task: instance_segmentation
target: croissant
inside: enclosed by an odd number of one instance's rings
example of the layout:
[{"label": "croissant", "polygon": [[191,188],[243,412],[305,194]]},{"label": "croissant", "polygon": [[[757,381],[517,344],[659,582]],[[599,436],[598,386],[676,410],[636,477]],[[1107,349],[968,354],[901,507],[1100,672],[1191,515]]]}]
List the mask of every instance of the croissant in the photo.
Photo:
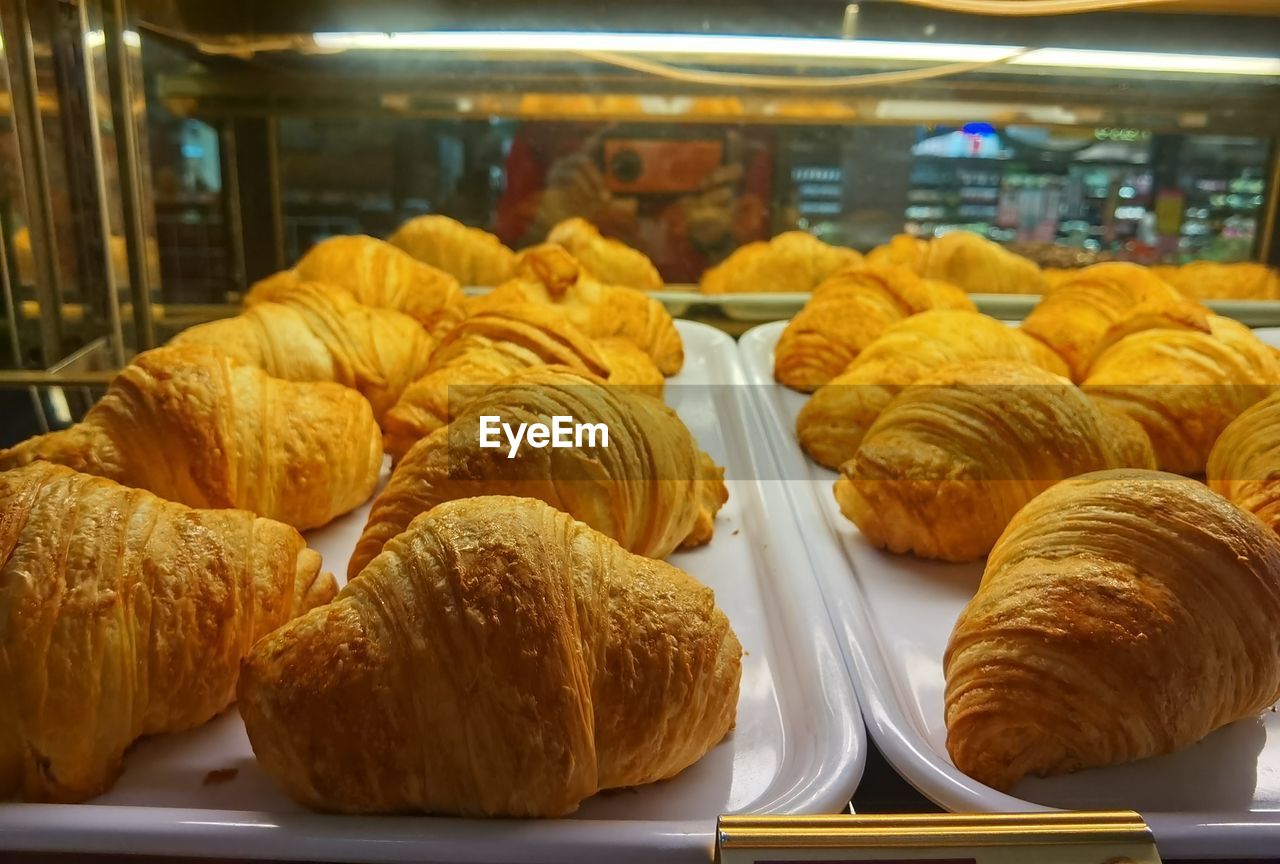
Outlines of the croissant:
[{"label": "croissant", "polygon": [[595,349],[609,371],[609,379],[614,385],[627,387],[661,399],[665,386],[665,378],[648,354],[626,339],[615,337],[593,340]]},{"label": "croissant", "polygon": [[797,416],[796,433],[802,448],[820,464],[835,469],[853,457],[867,429],[902,388],[929,373],[953,364],[981,360],[1001,360],[1032,363],[1056,374],[1066,374],[1062,360],[1028,336],[988,316],[957,310],[932,310],[915,315],[889,327],[884,334],[867,346],[842,374],[817,390]]},{"label": "croissant", "polygon": [[919,274],[923,272],[930,241],[905,234],[897,234],[892,237],[889,242],[876,247],[869,251],[864,259],[867,265],[903,267]]},{"label": "croissant", "polygon": [[440,338],[462,318],[464,296],[455,278],[418,260],[391,244],[363,235],[331,237],[316,244],[292,268],[256,283],[245,299],[247,305],[278,300],[299,282],[314,281],[329,283],[349,292],[356,300],[365,305],[396,310],[418,320],[435,338]]},{"label": "croissant", "polygon": [[1114,445],[1108,435],[1117,418],[1105,418],[1087,396],[1067,379],[1026,363],[983,361],[950,367],[922,378],[901,392],[871,426],[853,458],[843,466],[834,492],[843,514],[857,525],[870,544],[893,551],[956,562],[977,559],[988,552],[1015,513],[1039,493],[1063,478],[1106,468],[1155,466],[1149,441],[1138,465],[1124,465],[1133,455],[1133,432]]},{"label": "croissant", "polygon": [[1025,775],[1054,775],[1161,755],[1186,747],[1229,722],[1256,715],[1280,698],[1280,539],[1259,522],[1194,480],[1157,472],[1120,470],[1094,473],[1064,481],[1037,497],[1017,514],[991,552],[979,590],[957,621],[945,656],[947,749],[958,769],[995,789],[1008,790]]},{"label": "croissant", "polygon": [[[399,463],[387,487],[378,495],[349,565],[349,576],[355,577],[390,539],[401,533],[414,517],[445,501],[482,495],[514,495],[541,499],[612,538],[630,551],[660,559],[680,547],[709,542],[715,515],[727,498],[722,471],[698,446],[676,413],[656,398],[604,385],[598,378],[563,367],[543,366],[523,370],[488,388],[456,415],[450,424],[416,443]],[[559,415],[580,423],[603,424],[608,430],[607,446],[584,440],[580,446],[559,449],[522,447],[512,456],[504,438],[499,449],[482,448],[482,417],[497,417],[509,425],[546,423]]]},{"label": "croissant", "polygon": [[1206,475],[1209,487],[1244,509],[1253,513],[1274,530],[1280,532],[1280,392],[1257,403],[1243,412],[1225,428],[1211,451],[1207,462]]},{"label": "croissant", "polygon": [[1168,268],[1163,271],[1163,278],[1187,297],[1197,299],[1273,300],[1280,299],[1280,274],[1264,264],[1249,262],[1243,262],[1226,264],[1208,261],[1198,261],[1178,267]]},{"label": "croissant", "polygon": [[570,218],[555,225],[547,235],[546,242],[562,246],[592,274],[606,284],[624,286],[642,290],[661,290],[665,283],[650,259],[642,253],[619,241],[604,237],[593,224],[583,218]]},{"label": "croissant", "polygon": [[470,314],[514,303],[533,303],[553,306],[564,313],[570,323],[591,338],[624,338],[647,352],[664,375],[675,375],[683,365],[683,344],[672,317],[659,301],[635,289],[596,281],[562,246],[543,244],[523,251],[517,255],[514,278],[486,296],[475,298],[468,305]]},{"label": "croissant", "polygon": [[236,316],[192,327],[178,334],[170,344],[203,344],[218,348],[239,363],[259,367],[273,377],[294,381],[332,381],[356,389],[369,400],[378,418],[395,404],[402,390],[424,373],[435,342],[414,319],[397,311],[361,305],[350,294],[324,283],[302,283],[280,295],[277,302],[259,302]]},{"label": "croissant", "polygon": [[1207,330],[1207,311],[1182,297],[1176,290],[1139,265],[1115,262],[1110,262],[1082,268],[1053,288],[1029,314],[1022,326],[1027,333],[1041,340],[1066,360],[1074,381],[1082,381],[1099,349],[1100,344],[1114,326],[1133,316],[1168,315],[1185,319],[1189,324],[1199,319],[1201,329]]},{"label": "croissant", "polygon": [[977,234],[966,231],[953,231],[929,242],[921,271],[924,277],[947,282],[973,293],[1020,294],[1039,294],[1045,291],[1045,283],[1039,267],[1028,259],[1009,251]]},{"label": "croissant", "polygon": [[244,509],[304,530],[321,525],[367,501],[374,489],[383,463],[380,436],[369,404],[355,391],[332,383],[295,383],[271,378],[258,368],[234,365],[228,356],[206,345],[165,346],[140,355],[113,379],[104,397],[88,411],[81,424],[32,438],[0,453],[0,471],[39,461],[53,462],[141,489],[192,507]]},{"label": "croissant", "polygon": [[668,563],[631,554],[601,534],[542,502],[527,498],[483,497],[445,503],[418,517],[330,604],[290,623],[259,643],[244,666],[237,694],[248,734],[259,762],[293,799],[315,809],[357,813],[418,811],[469,816],[560,816],[600,789],[636,786],[677,775],[718,743],[733,726],[740,680],[741,646],[709,589]]},{"label": "croissant", "polygon": [[106,791],[120,774],[123,752],[139,737],[201,726],[231,703],[241,661],[257,639],[312,607],[331,600],[337,589],[332,575],[319,573],[320,557],[289,527],[236,510],[194,510],[112,482],[44,462],[0,473],[0,622],[0,764],[0,799],[19,793],[28,801],[79,802]]},{"label": "croissant", "polygon": [[1100,354],[1082,385],[1096,400],[1132,417],[1144,427],[1153,442],[1159,468],[1177,473],[1196,474],[1204,472],[1210,452],[1220,433],[1246,409],[1269,395],[1280,382],[1280,358],[1245,326],[1233,320],[1212,315],[1208,317],[1209,334],[1193,328],[1160,327],[1125,335]]},{"label": "croissant", "polygon": [[933,307],[977,311],[963,290],[944,283],[923,280],[907,269],[898,267],[869,266],[838,272],[820,284],[804,307],[790,322],[779,338],[774,355],[774,375],[779,382],[796,390],[810,392],[840,374],[858,354],[892,324]]},{"label": "croissant", "polygon": [[431,357],[427,374],[408,387],[384,420],[386,450],[398,461],[415,442],[448,423],[451,413],[461,409],[467,400],[484,392],[482,388],[526,367],[542,365],[561,365],[610,380],[614,383],[646,386],[646,381],[622,379],[610,378],[610,371],[594,344],[552,309],[532,304],[510,304],[471,315],[443,340]]},{"label": "croissant", "polygon": [[706,271],[701,280],[702,293],[713,294],[752,292],[808,292],[837,271],[862,266],[862,256],[853,249],[829,245],[803,231],[790,231],[779,235],[768,241],[758,241],[742,245],[720,264]]},{"label": "croissant", "polygon": [[487,286],[497,285],[512,277],[515,254],[494,235],[480,229],[469,227],[448,217],[440,215],[423,215],[407,221],[389,238],[389,242],[419,261],[452,276],[464,285]]}]

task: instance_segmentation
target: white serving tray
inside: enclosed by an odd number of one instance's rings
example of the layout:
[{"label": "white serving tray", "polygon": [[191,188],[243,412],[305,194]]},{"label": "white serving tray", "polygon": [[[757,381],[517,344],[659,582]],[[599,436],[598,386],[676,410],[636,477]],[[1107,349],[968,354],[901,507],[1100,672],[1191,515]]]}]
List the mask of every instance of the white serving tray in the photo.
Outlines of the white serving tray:
[{"label": "white serving tray", "polygon": [[[743,672],[736,730],[700,762],[669,782],[595,796],[570,820],[486,821],[422,817],[365,818],[311,814],[287,799],[255,763],[239,714],[233,709],[197,731],[143,741],[127,756],[125,773],[111,791],[87,805],[0,804],[0,849],[354,861],[556,862],[711,861],[716,816],[725,812],[762,813],[840,812],[847,804],[862,774],[865,736],[844,662],[787,503],[764,494],[757,472],[771,461],[763,436],[746,418],[748,396],[732,339],[711,327],[679,321],[686,350],[685,369],[668,383],[668,398],[706,450],[727,469],[731,498],[717,520],[715,539],[706,547],[673,555],[671,560],[714,588],[744,647]],[[367,506],[308,536],[340,579],[367,514]],[[226,783],[204,785],[207,772],[231,768],[239,773]]]},{"label": "white serving tray", "polygon": [[870,734],[893,767],[920,791],[946,809],[959,812],[1022,812],[1049,809],[1135,809],[1144,814],[1165,857],[1241,857],[1273,855],[1280,849],[1280,715],[1269,710],[1256,719],[1238,722],[1177,754],[1057,778],[1024,780],[1007,796],[969,778],[953,766],[945,750],[942,658],[954,621],[977,587],[983,564],[954,565],[889,554],[872,548],[840,513],[831,491],[837,475],[806,458],[793,435],[795,418],[807,397],[773,382],[773,351],[784,321],[752,328],[739,342],[745,370],[777,461],[777,465],[848,661]]}]

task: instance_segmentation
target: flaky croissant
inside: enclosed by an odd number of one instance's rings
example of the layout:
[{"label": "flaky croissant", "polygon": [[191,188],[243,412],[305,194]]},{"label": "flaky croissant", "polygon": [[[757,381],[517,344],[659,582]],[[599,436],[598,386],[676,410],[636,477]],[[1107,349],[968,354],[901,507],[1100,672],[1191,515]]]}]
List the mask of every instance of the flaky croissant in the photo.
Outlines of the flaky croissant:
[{"label": "flaky croissant", "polygon": [[1275,531],[1280,532],[1280,393],[1276,393],[1250,407],[1229,424],[1218,438],[1207,461],[1206,478],[1210,487],[1240,507],[1253,513]]},{"label": "flaky croissant", "polygon": [[865,264],[870,265],[903,267],[919,274],[923,272],[930,241],[905,234],[897,234],[892,237],[889,242],[876,247],[869,251],[865,257]]},{"label": "flaky croissant", "polygon": [[561,365],[623,384],[647,386],[645,381],[610,379],[610,371],[593,343],[552,309],[532,304],[512,304],[472,314],[444,339],[432,355],[426,375],[408,387],[384,420],[386,450],[398,461],[416,441],[448,423],[451,412],[462,409],[464,395],[473,398],[486,386],[530,366]]},{"label": "flaky croissant", "polygon": [[[1123,418],[1103,416],[1099,408],[1072,382],[1027,363],[983,361],[949,367],[924,377],[902,391],[871,426],[853,458],[843,465],[834,492],[843,514],[855,523],[870,544],[897,552],[950,561],[971,561],[987,553],[1018,509],[1060,479],[1096,470],[1121,467],[1155,467],[1149,441],[1139,454],[1132,449],[1137,430],[1132,428],[1114,443],[1109,433]],[[1135,457],[1142,460],[1134,466],[1124,464]]]},{"label": "flaky croissant", "polygon": [[416,518],[333,602],[285,626],[258,644],[244,666],[238,691],[240,708],[257,759],[290,796],[313,809],[358,813],[418,811],[471,816],[558,816],[574,811],[582,800],[602,789],[634,786],[677,775],[718,743],[734,725],[742,648],[709,589],[668,563],[631,554],[606,537],[542,502],[527,498],[483,497],[450,502]]},{"label": "flaky croissant", "polygon": [[1198,299],[1275,300],[1280,299],[1280,274],[1265,264],[1251,262],[1223,263],[1208,261],[1197,261],[1178,267],[1167,268],[1159,272],[1162,278],[1189,298]]},{"label": "flaky croissant", "polygon": [[360,505],[372,495],[382,466],[381,437],[370,406],[357,392],[334,383],[295,383],[272,378],[258,368],[235,365],[226,354],[205,345],[165,346],[140,355],[113,379],[103,398],[88,411],[83,421],[69,428],[34,437],[0,453],[0,471],[39,461],[49,461],[147,490],[172,501],[203,508],[240,508],[303,529],[314,528]]},{"label": "flaky croissant", "polygon": [[256,366],[274,377],[294,381],[332,381],[357,390],[370,401],[376,417],[381,417],[396,401],[405,388],[424,373],[435,341],[413,318],[393,310],[362,305],[349,293],[328,284],[303,282],[279,294],[276,302],[258,302],[237,316],[195,326],[178,334],[170,344],[205,344],[219,349],[241,364]]},{"label": "flaky croissant", "polygon": [[948,282],[972,293],[1023,294],[1041,294],[1045,289],[1045,283],[1037,264],[973,232],[953,231],[930,241],[919,272],[924,277]]},{"label": "flaky croissant", "polygon": [[547,235],[546,243],[561,245],[594,276],[605,284],[627,286],[641,290],[661,290],[664,285],[661,275],[647,256],[619,241],[604,237],[594,225],[585,219],[574,217],[556,224]]},{"label": "flaky croissant", "polygon": [[1186,320],[1190,326],[1199,316],[1200,328],[1207,331],[1207,311],[1183,297],[1172,287],[1139,265],[1109,261],[1074,271],[1049,292],[1027,317],[1022,326],[1026,332],[1044,342],[1065,359],[1076,382],[1084,380],[1102,342],[1112,328],[1133,316],[1146,317],[1164,315]]},{"label": "flaky croissant", "polygon": [[846,371],[816,391],[797,417],[796,434],[803,449],[820,464],[835,469],[853,456],[868,428],[900,390],[925,375],[950,365],[979,360],[1000,360],[1032,363],[1056,374],[1065,374],[1065,364],[1039,342],[989,316],[956,310],[928,310],[891,326],[859,354]]},{"label": "flaky croissant", "polygon": [[852,249],[829,245],[803,231],[790,231],[779,235],[768,241],[752,242],[740,247],[720,264],[706,271],[701,280],[702,293],[715,294],[751,292],[808,292],[837,271],[863,265],[862,255]]},{"label": "flaky croissant", "polygon": [[105,792],[119,775],[124,752],[138,737],[199,727],[228,706],[233,698],[240,664],[254,642],[289,619],[331,599],[337,591],[332,575],[319,572],[320,558],[291,527],[238,510],[194,510],[142,491],[43,462],[0,473],[0,768],[0,799],[17,793],[29,801],[78,802]]},{"label": "flaky croissant", "polygon": [[1105,471],[1066,480],[1040,495],[1017,514],[990,554],[980,588],[957,621],[945,656],[947,748],[957,768],[993,788],[1006,791],[1026,775],[1047,776],[1156,756],[1188,746],[1225,724],[1256,715],[1280,698],[1280,541],[1259,522],[1194,480],[1150,471]]},{"label": "flaky croissant", "polygon": [[503,244],[499,238],[483,230],[470,227],[443,215],[423,215],[407,221],[389,238],[389,242],[418,260],[452,276],[462,284],[470,286],[493,286],[509,279],[513,273],[515,253]]},{"label": "flaky croissant", "polygon": [[781,334],[774,353],[774,376],[781,384],[805,392],[810,392],[843,372],[857,355],[892,324],[930,308],[977,310],[963,291],[945,283],[923,280],[906,268],[876,265],[840,271],[823,281]]},{"label": "flaky croissant", "polygon": [[1159,467],[1176,473],[1197,474],[1204,471],[1210,452],[1220,433],[1242,412],[1274,391],[1280,383],[1280,358],[1245,326],[1233,320],[1211,315],[1208,319],[1209,333],[1190,327],[1162,326],[1125,335],[1106,348],[1095,360],[1082,386],[1098,401],[1130,416],[1144,427],[1153,442]]},{"label": "flaky croissant", "polygon": [[[363,533],[349,563],[349,576],[355,577],[389,540],[403,531],[414,517],[445,501],[484,495],[514,495],[541,499],[618,541],[626,550],[651,557],[663,558],[679,547],[709,542],[716,513],[727,499],[722,470],[700,449],[679,417],[659,399],[606,385],[598,378],[563,367],[543,366],[520,371],[487,388],[448,424],[413,446],[396,468],[387,487],[376,497]],[[607,447],[598,436],[564,448],[522,446],[513,456],[505,438],[497,449],[481,448],[482,417],[496,417],[513,428],[522,423],[548,423],[555,416],[571,417],[577,423],[603,424],[608,431]]]},{"label": "flaky croissant", "polygon": [[514,303],[534,303],[552,306],[563,313],[576,328],[591,338],[625,338],[648,353],[664,375],[675,375],[683,365],[683,343],[671,316],[659,301],[633,288],[600,282],[582,268],[579,262],[562,247],[554,244],[543,244],[522,251],[517,257],[514,278],[487,295],[475,298],[467,304],[470,314]]},{"label": "flaky croissant", "polygon": [[257,282],[245,299],[246,304],[276,301],[299,282],[314,281],[331,284],[351,293],[356,300],[365,305],[392,309],[408,315],[421,323],[435,338],[440,338],[459,321],[463,314],[463,294],[455,278],[414,258],[400,249],[378,239],[362,235],[331,237],[316,244],[292,268]]}]

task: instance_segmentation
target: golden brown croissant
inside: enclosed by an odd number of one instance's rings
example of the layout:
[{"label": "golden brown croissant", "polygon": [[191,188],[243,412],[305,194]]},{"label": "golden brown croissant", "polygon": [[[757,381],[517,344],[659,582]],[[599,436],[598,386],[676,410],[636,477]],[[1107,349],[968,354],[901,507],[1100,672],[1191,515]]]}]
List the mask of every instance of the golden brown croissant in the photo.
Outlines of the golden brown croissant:
[{"label": "golden brown croissant", "polygon": [[280,294],[277,302],[258,302],[237,316],[195,326],[178,334],[170,344],[205,344],[219,349],[239,363],[259,367],[273,377],[294,381],[332,381],[356,389],[369,400],[378,418],[393,406],[403,390],[424,373],[435,341],[415,320],[394,310],[365,306],[341,289],[322,283],[302,283]]},{"label": "golden brown croissant", "polygon": [[930,308],[977,310],[963,291],[945,283],[923,280],[903,267],[869,266],[838,272],[822,282],[781,334],[774,353],[774,376],[779,382],[796,390],[810,392],[843,372],[857,355],[892,324]]},{"label": "golden brown croissant", "polygon": [[1208,334],[1193,328],[1159,327],[1122,336],[1099,355],[1082,385],[1098,401],[1130,416],[1144,427],[1153,442],[1159,468],[1189,475],[1203,472],[1211,449],[1228,424],[1253,404],[1268,396],[1280,382],[1280,358],[1245,326],[1233,320],[1210,315]]},{"label": "golden brown croissant", "polygon": [[418,321],[436,338],[441,337],[462,318],[464,296],[455,278],[418,260],[391,244],[363,235],[331,237],[316,244],[292,268],[256,283],[245,299],[246,305],[276,300],[299,282],[314,281],[329,283],[351,293],[356,300],[365,305],[392,309],[408,315]]},{"label": "golden brown croissant", "polygon": [[[1032,311],[1023,324],[1023,329],[1049,346],[1065,359],[1074,381],[1082,381],[1098,351],[1098,346],[1114,326],[1133,316],[1169,315],[1193,323],[1197,315],[1203,323],[1207,311],[1182,297],[1176,290],[1139,265],[1109,261],[1073,271],[1073,275],[1053,288]],[[1200,325],[1207,331],[1207,322]]]},{"label": "golden brown croissant", "polygon": [[[709,542],[715,514],[727,499],[722,471],[698,446],[676,413],[656,398],[605,385],[600,379],[564,367],[544,366],[520,371],[485,389],[450,422],[413,446],[396,468],[387,487],[376,497],[366,526],[349,564],[348,576],[355,577],[391,538],[402,532],[414,517],[445,501],[484,495],[514,495],[541,499],[618,541],[626,550],[651,557],[663,558],[679,547]],[[577,423],[603,424],[608,430],[607,447],[584,438],[580,446],[536,449],[526,444],[513,452],[506,437],[493,435],[502,445],[495,449],[480,447],[483,417],[496,417],[514,429],[521,424],[550,423],[552,417],[568,417]]]},{"label": "golden brown croissant", "polygon": [[[870,544],[895,552],[953,561],[968,561],[986,555],[1014,514],[1032,498],[1061,479],[1096,470],[1121,467],[1155,467],[1149,441],[1141,453],[1133,453],[1133,429],[1120,442],[1112,442],[1108,434],[1119,419],[1104,418],[1096,405],[1068,379],[1026,363],[982,361],[948,367],[921,379],[898,394],[869,429],[854,457],[843,466],[834,492],[843,514],[857,525]],[[1142,459],[1137,465],[1124,464],[1136,455]]]},{"label": "golden brown croissant", "polygon": [[572,256],[583,264],[588,272],[606,284],[632,287],[641,290],[661,290],[664,286],[663,279],[650,259],[642,253],[619,241],[604,237],[593,224],[583,218],[570,218],[555,225],[547,235],[546,242],[564,247]]},{"label": "golden brown croissant", "polygon": [[829,245],[803,231],[790,231],[779,235],[770,240],[749,243],[737,249],[725,261],[702,274],[701,289],[703,293],[712,294],[751,292],[808,292],[837,271],[863,265],[862,255],[852,249]]},{"label": "golden brown croissant", "polygon": [[608,538],[540,501],[526,498],[483,497],[445,503],[418,517],[332,603],[294,621],[257,644],[243,670],[237,694],[249,737],[260,763],[291,797],[312,808],[353,813],[420,811],[471,816],[560,816],[600,789],[635,786],[677,775],[719,742],[733,726],[739,686],[741,647],[710,590],[668,563],[631,554]]},{"label": "golden brown croissant", "polygon": [[1165,473],[1120,470],[1094,473],[1061,482],[1019,511],[990,554],[980,588],[955,625],[945,659],[947,748],[957,768],[993,788],[1006,791],[1026,775],[1047,776],[1156,756],[1188,746],[1225,724],[1257,714],[1280,698],[1280,541],[1256,520],[1195,481]]},{"label": "golden brown croissant", "polygon": [[867,265],[903,267],[918,274],[922,273],[929,247],[929,241],[924,239],[905,234],[897,234],[892,237],[888,243],[876,247],[867,253],[864,260]]},{"label": "golden brown croissant", "polygon": [[1167,268],[1161,271],[1163,279],[1191,299],[1280,300],[1280,274],[1264,264],[1249,262],[1232,263],[1228,264],[1208,261],[1198,261],[1178,267]]},{"label": "golden brown croissant", "polygon": [[920,273],[924,277],[948,282],[972,293],[1023,294],[1041,294],[1046,288],[1038,265],[977,234],[966,231],[954,231],[930,241]]},{"label": "golden brown croissant", "polygon": [[823,465],[835,469],[853,456],[867,429],[900,390],[925,375],[953,364],[981,360],[1001,360],[1032,363],[1060,375],[1066,371],[1062,361],[1033,339],[988,316],[956,310],[932,310],[915,315],[889,327],[883,335],[868,345],[843,373],[816,391],[797,417],[796,430],[799,443],[810,456]]},{"label": "golden brown croissant", "polygon": [[1250,407],[1229,424],[1219,437],[1210,454],[1207,464],[1206,477],[1210,487],[1242,508],[1253,513],[1275,531],[1280,532],[1280,393],[1276,393]]},{"label": "golden brown croissant", "polygon": [[480,395],[480,386],[492,384],[521,369],[542,365],[562,365],[623,384],[646,386],[646,382],[625,379],[610,379],[610,371],[593,342],[574,328],[556,310],[532,304],[510,304],[472,314],[443,340],[431,357],[427,374],[406,389],[398,403],[384,418],[386,450],[398,461],[416,441],[448,423],[450,414],[463,408],[462,397]]},{"label": "golden brown croissant", "polygon": [[139,737],[201,726],[231,703],[240,664],[254,642],[291,618],[333,598],[337,588],[332,575],[319,573],[320,558],[292,528],[239,510],[195,510],[113,482],[44,462],[0,473],[0,679],[0,799],[17,793],[29,801],[79,802],[107,790],[119,775],[124,751]]},{"label": "golden brown croissant", "polygon": [[369,404],[357,392],[333,383],[295,383],[272,378],[258,368],[236,365],[223,353],[206,345],[165,346],[140,355],[113,379],[104,397],[88,411],[83,421],[69,428],[34,437],[0,453],[0,471],[39,461],[53,462],[139,488],[192,507],[245,509],[303,530],[321,525],[367,501],[375,488],[382,462],[380,435]]},{"label": "golden brown croissant", "polygon": [[631,342],[620,337],[593,340],[594,347],[609,371],[609,380],[616,386],[623,386],[661,398],[665,387],[665,378],[650,356]]},{"label": "golden brown croissant", "polygon": [[671,316],[659,301],[635,289],[619,285],[603,284],[584,271],[578,261],[563,248],[553,244],[543,244],[522,251],[517,257],[514,278],[486,296],[474,298],[468,304],[469,314],[514,303],[533,303],[555,306],[579,331],[592,338],[625,338],[648,353],[664,375],[675,375],[683,365],[683,344]]},{"label": "golden brown croissant", "polygon": [[389,238],[389,242],[418,260],[452,276],[466,286],[493,286],[510,279],[513,271],[515,254],[494,235],[480,229],[469,227],[448,217],[440,215],[423,215],[407,221]]}]

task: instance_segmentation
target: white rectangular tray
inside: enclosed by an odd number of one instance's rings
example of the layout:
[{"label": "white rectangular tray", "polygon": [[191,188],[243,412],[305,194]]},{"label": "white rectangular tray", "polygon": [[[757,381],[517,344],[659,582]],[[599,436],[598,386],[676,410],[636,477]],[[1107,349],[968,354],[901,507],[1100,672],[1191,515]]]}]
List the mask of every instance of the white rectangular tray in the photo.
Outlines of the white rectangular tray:
[{"label": "white rectangular tray", "polygon": [[1145,816],[1165,857],[1248,857],[1280,852],[1280,714],[1265,711],[1259,718],[1238,722],[1178,754],[1056,778],[1023,780],[1009,796],[995,791],[962,774],[951,762],[945,750],[942,656],[957,615],[976,590],[983,564],[954,565],[889,554],[871,547],[840,513],[831,491],[837,475],[806,458],[793,435],[796,415],[808,397],[773,382],[773,351],[785,321],[755,327],[740,340],[740,351],[780,472],[848,661],[870,734],[893,767],[920,791],[946,809],[959,812],[1023,812],[1050,809],[1136,809]]},{"label": "white rectangular tray", "polygon": [[[679,322],[687,354],[684,370],[669,382],[668,397],[704,449],[726,468],[731,498],[717,520],[715,539],[704,548],[672,555],[672,561],[714,588],[745,649],[736,730],[701,761],[671,781],[594,796],[570,820],[484,821],[422,817],[373,818],[312,815],[286,798],[255,763],[239,714],[233,709],[197,731],[142,741],[126,758],[125,772],[111,791],[86,805],[0,804],[0,849],[363,861],[547,862],[607,860],[612,864],[636,861],[711,861],[716,816],[726,812],[763,813],[840,812],[847,804],[861,775],[865,753],[864,731],[844,662],[786,502],[763,495],[756,471],[770,460],[763,437],[745,420],[748,398],[735,348],[729,336],[702,324]],[[308,536],[340,579],[367,515],[367,506]],[[219,769],[237,770],[230,782],[205,785],[206,774]]]}]

